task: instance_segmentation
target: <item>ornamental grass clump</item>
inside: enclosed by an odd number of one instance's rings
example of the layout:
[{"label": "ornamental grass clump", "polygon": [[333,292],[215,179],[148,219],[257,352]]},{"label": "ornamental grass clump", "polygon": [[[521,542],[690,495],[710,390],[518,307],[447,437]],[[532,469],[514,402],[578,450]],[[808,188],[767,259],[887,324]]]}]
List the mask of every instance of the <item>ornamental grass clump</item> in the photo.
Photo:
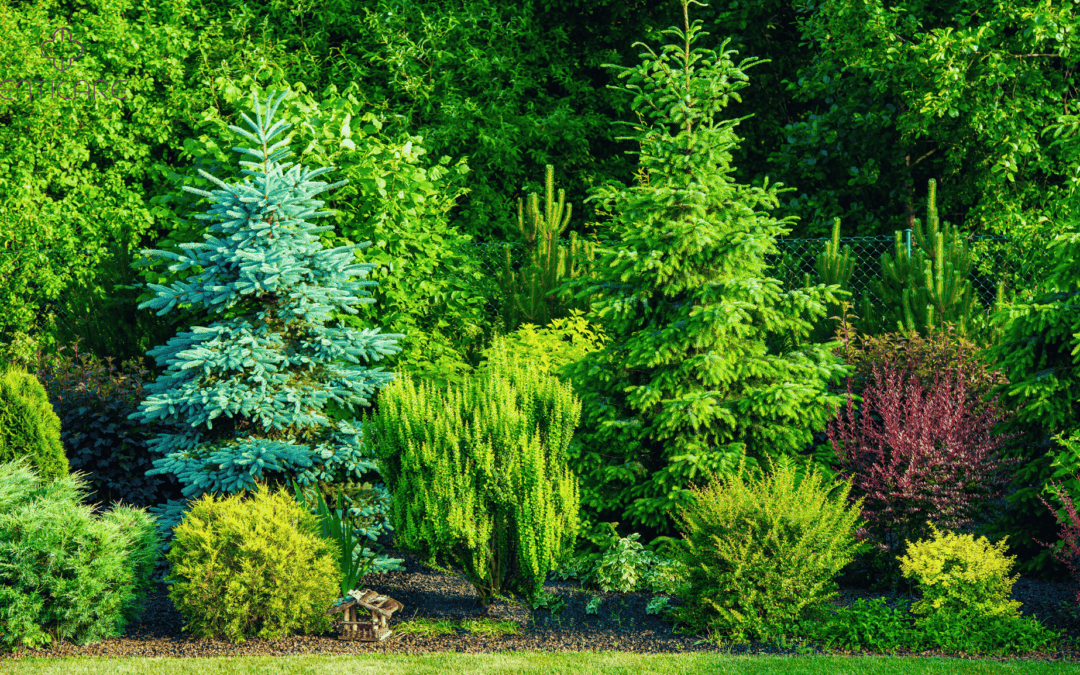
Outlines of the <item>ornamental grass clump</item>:
[{"label": "ornamental grass clump", "polygon": [[376,413],[364,422],[365,439],[370,442],[392,496],[391,513],[397,547],[425,555],[433,567],[449,562],[459,567],[476,590],[481,606],[510,592],[531,601],[538,599],[547,576],[564,547],[573,543],[577,532],[578,482],[567,466],[565,451],[578,421],[580,406],[569,385],[561,383],[554,376],[538,373],[529,362],[516,357],[497,337],[487,369],[464,384],[441,392],[425,381],[418,388],[407,375],[382,391]]},{"label": "ornamental grass clump", "polygon": [[[769,640],[791,634],[793,625],[838,594],[833,578],[853,557],[859,546],[853,539],[862,500],[849,509],[847,499],[850,484],[820,488],[820,477],[814,470],[799,481],[791,462],[780,461],[770,476],[747,484],[743,479],[744,463],[740,461],[738,473],[727,481],[715,476],[706,488],[694,488],[694,501],[678,515],[683,525],[682,541],[669,541],[676,556],[689,570],[688,586],[679,590],[685,603],[671,610],[669,618],[686,624],[690,631],[708,630],[714,637],[729,636],[738,644],[750,639]],[[835,497],[828,496],[839,487]]]}]

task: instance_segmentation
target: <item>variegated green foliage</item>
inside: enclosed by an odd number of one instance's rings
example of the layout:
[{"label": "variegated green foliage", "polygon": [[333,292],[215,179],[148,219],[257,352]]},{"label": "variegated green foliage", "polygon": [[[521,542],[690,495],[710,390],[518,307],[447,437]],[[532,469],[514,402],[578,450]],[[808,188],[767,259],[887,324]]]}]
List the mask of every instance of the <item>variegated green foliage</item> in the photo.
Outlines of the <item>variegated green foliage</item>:
[{"label": "variegated green foliage", "polygon": [[508,592],[534,600],[564,547],[573,544],[577,532],[578,482],[567,466],[565,451],[579,420],[580,406],[570,386],[531,367],[527,360],[515,357],[499,338],[491,354],[491,365],[461,387],[455,385],[440,393],[425,381],[417,386],[407,374],[382,391],[377,412],[363,423],[365,436],[378,460],[392,496],[391,512],[396,547],[426,555],[430,565],[450,563],[460,568],[476,589],[481,605]]},{"label": "variegated green foliage", "polygon": [[500,280],[503,288],[503,304],[502,313],[505,330],[508,334],[525,322],[545,327],[552,319],[565,316],[570,307],[588,311],[589,301],[575,301],[555,293],[562,280],[583,275],[584,267],[579,265],[582,260],[593,261],[595,256],[593,243],[578,241],[576,232],[570,232],[570,248],[560,248],[558,238],[566,229],[572,213],[572,205],[565,202],[565,189],[558,190],[558,203],[554,199],[554,166],[548,164],[545,175],[545,202],[543,214],[539,211],[538,196],[534,193],[529,195],[527,207],[524,213],[522,200],[518,199],[518,226],[527,247],[526,262],[520,273],[512,271],[510,248],[506,247]]}]

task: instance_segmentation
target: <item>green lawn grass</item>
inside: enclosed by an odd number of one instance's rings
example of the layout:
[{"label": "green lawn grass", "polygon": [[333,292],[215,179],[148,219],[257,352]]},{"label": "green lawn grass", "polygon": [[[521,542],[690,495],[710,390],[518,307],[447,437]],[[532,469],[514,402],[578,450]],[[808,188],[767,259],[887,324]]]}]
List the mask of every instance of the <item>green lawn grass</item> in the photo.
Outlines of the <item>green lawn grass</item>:
[{"label": "green lawn grass", "polygon": [[548,675],[586,675],[603,673],[607,675],[716,675],[720,674],[817,675],[986,675],[994,674],[1029,675],[1080,673],[1080,663],[1004,662],[945,658],[809,656],[736,656],[712,653],[659,655],[601,652],[571,653],[545,652],[518,652],[476,655],[451,653],[408,656],[379,654],[275,657],[261,656],[238,658],[199,658],[196,670],[190,659],[154,658],[105,658],[93,657],[0,661],[0,673],[7,675],[86,675],[102,673],[113,675],[180,675],[194,671],[202,675],[380,675],[387,673],[406,675],[503,674],[534,673]]}]

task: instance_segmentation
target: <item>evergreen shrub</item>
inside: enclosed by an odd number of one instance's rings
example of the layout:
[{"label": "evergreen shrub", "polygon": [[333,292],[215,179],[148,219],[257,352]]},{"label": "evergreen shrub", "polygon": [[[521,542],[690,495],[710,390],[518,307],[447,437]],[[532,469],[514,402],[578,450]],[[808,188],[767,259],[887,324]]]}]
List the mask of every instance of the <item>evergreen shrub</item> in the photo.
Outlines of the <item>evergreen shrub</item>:
[{"label": "evergreen shrub", "polygon": [[60,480],[69,473],[70,467],[60,436],[60,421],[50,405],[46,390],[34,375],[27,373],[22,367],[7,364],[0,375],[0,462],[6,462],[25,457],[42,478],[48,480]]},{"label": "evergreen shrub", "polygon": [[[820,476],[814,471],[799,481],[790,462],[779,462],[773,473],[749,484],[743,481],[744,462],[739,462],[739,474],[725,480],[715,477],[706,487],[695,489],[695,500],[678,514],[683,527],[682,541],[669,541],[677,559],[689,569],[688,586],[682,589],[683,604],[672,610],[671,617],[695,633],[707,628],[717,636],[730,635],[737,644],[750,639],[768,640],[789,633],[793,624],[837,595],[833,577],[849,562],[860,546],[854,539],[862,498],[851,507],[846,503],[850,484],[820,488]],[[828,496],[839,487],[836,497]]]},{"label": "evergreen shrub", "polygon": [[69,639],[81,645],[121,636],[126,626],[140,619],[150,585],[150,574],[156,565],[158,540],[154,519],[143,510],[121,505],[97,517],[89,506],[83,504],[87,491],[85,474],[76,471],[57,480],[46,480],[35,472],[25,457],[0,464],[0,644],[15,651],[20,647],[37,648],[46,643]]},{"label": "evergreen shrub", "polygon": [[339,597],[341,573],[338,567],[336,543],[321,536],[318,519],[304,508],[283,488],[272,493],[262,482],[250,499],[236,493],[221,500],[207,494],[195,503],[175,531],[175,538],[168,556],[173,568],[166,580],[170,598],[187,623],[181,629],[201,638],[223,637],[237,644],[252,636],[276,640],[297,630],[307,633],[327,632],[333,625],[325,613]]},{"label": "evergreen shrub", "polygon": [[539,597],[549,572],[565,547],[573,545],[577,533],[578,483],[566,464],[565,449],[577,424],[580,407],[570,386],[538,371],[496,338],[489,367],[462,387],[453,386],[441,393],[426,381],[418,386],[407,375],[383,390],[376,413],[364,422],[364,432],[380,461],[380,468],[392,495],[391,512],[397,547],[422,553],[433,567],[450,562],[461,569],[483,605],[510,592],[532,602]]}]

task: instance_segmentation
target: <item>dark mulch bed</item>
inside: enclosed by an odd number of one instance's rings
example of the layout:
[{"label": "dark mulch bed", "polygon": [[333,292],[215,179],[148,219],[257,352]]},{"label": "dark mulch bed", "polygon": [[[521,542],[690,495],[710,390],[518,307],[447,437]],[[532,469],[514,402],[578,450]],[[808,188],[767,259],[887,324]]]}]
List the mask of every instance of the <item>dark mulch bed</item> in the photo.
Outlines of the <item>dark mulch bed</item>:
[{"label": "dark mulch bed", "polygon": [[[673,625],[645,612],[648,601],[654,596],[647,593],[602,593],[582,589],[579,581],[552,581],[544,588],[565,598],[568,603],[559,615],[495,602],[485,611],[475,604],[476,593],[466,581],[430,569],[420,564],[415,556],[391,550],[387,553],[404,560],[404,571],[366,577],[364,586],[403,602],[404,607],[395,614],[390,627],[415,618],[462,620],[479,618],[514,619],[524,625],[520,635],[491,637],[477,636],[460,629],[456,634],[429,637],[398,633],[377,644],[337,639],[339,622],[334,631],[323,635],[296,635],[273,641],[252,638],[236,646],[223,639],[196,639],[181,631],[183,617],[170,602],[165,585],[159,583],[140,622],[128,627],[125,636],[79,647],[67,641],[50,644],[40,650],[21,650],[15,654],[0,653],[0,660],[29,657],[59,658],[72,656],[169,657],[390,653],[415,654],[438,652],[481,653],[529,650],[552,651],[611,651],[641,653],[717,652],[730,650],[731,654],[797,654],[794,644],[788,648],[756,642],[738,646],[719,646],[698,636],[676,634]],[[1003,657],[927,652],[917,654],[901,651],[897,656],[916,657],[939,656],[1009,660],[1080,661],[1080,620],[1062,609],[1063,600],[1075,605],[1075,585],[1047,584],[1020,578],[1014,586],[1012,598],[1021,601],[1024,615],[1036,615],[1047,628],[1067,631],[1069,645],[1060,651]],[[851,606],[857,598],[885,597],[892,607],[900,599],[917,600],[913,595],[876,593],[854,585],[852,578],[842,578],[836,605]],[[604,598],[597,615],[585,614],[586,602],[596,594]],[[814,654],[826,654],[823,649],[803,643]],[[854,655],[831,650],[830,654]]]}]

